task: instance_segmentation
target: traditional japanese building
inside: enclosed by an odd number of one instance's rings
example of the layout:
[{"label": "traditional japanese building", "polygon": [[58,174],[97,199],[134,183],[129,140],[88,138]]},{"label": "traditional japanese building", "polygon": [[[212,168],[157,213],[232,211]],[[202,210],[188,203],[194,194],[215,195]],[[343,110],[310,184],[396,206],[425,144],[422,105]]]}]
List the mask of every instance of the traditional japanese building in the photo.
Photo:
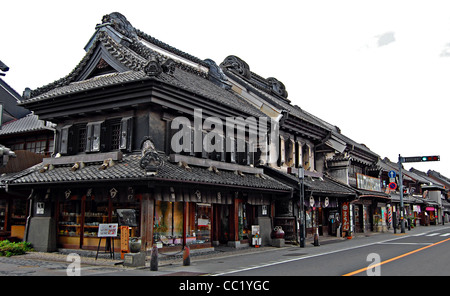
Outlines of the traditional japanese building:
[{"label": "traditional japanese building", "polygon": [[0,238],[7,239],[13,241],[24,239],[26,220],[28,209],[27,199],[31,193],[28,189],[13,191],[9,190],[8,186],[8,182],[16,177],[21,171],[41,162],[44,157],[48,157],[53,149],[54,130],[51,124],[40,120],[28,110],[18,105],[21,100],[21,96],[1,78],[0,81],[1,122],[0,129]]},{"label": "traditional japanese building", "polygon": [[[357,192],[349,186],[348,182],[341,182],[328,171],[327,164],[328,159],[339,153],[343,153],[347,148],[346,138],[341,135],[338,128],[315,116],[295,105],[291,104],[286,87],[283,83],[274,77],[264,78],[250,70],[250,66],[240,58],[235,56],[228,56],[220,65],[229,82],[234,93],[272,118],[276,118],[279,123],[279,138],[271,138],[268,142],[271,155],[278,154],[274,161],[269,159],[261,166],[267,174],[290,186],[294,192],[290,200],[278,200],[275,209],[274,225],[282,227],[288,240],[298,240],[301,212],[304,211],[304,222],[307,236],[312,236],[316,231],[321,235],[340,235],[342,221],[341,217],[342,207],[357,198]],[[299,177],[299,168],[304,170],[305,177],[301,183]],[[303,193],[304,204],[300,205],[300,197]],[[300,183],[304,184],[304,191],[300,190]]]},{"label": "traditional japanese building", "polygon": [[[162,42],[133,27],[121,13],[112,13],[104,16],[85,48],[86,54],[77,66],[65,77],[37,89],[25,91],[22,106],[32,110],[39,118],[56,124],[56,139],[53,157],[44,159],[40,165],[25,171],[8,185],[10,189],[32,188],[31,197],[32,203],[26,237],[39,250],[53,250],[60,247],[71,248],[96,249],[99,244],[98,230],[101,224],[118,223],[129,227],[129,236],[141,240],[141,251],[148,251],[154,244],[166,250],[180,250],[185,244],[195,248],[206,248],[223,243],[234,246],[248,245],[251,225],[259,224],[264,238],[270,239],[277,200],[290,199],[293,189],[265,174],[263,169],[255,166],[264,155],[258,150],[249,149],[255,144],[250,139],[251,128],[233,126],[231,135],[223,130],[211,143],[223,148],[226,143],[243,143],[244,150],[221,149],[210,151],[202,145],[219,125],[207,125],[209,117],[226,123],[226,118],[267,118],[267,115],[230,91],[231,85],[213,60],[202,60]],[[123,212],[130,214],[128,222],[123,221]],[[115,237],[114,247],[119,247],[119,237]],[[200,138],[200,150],[195,146]]]}]

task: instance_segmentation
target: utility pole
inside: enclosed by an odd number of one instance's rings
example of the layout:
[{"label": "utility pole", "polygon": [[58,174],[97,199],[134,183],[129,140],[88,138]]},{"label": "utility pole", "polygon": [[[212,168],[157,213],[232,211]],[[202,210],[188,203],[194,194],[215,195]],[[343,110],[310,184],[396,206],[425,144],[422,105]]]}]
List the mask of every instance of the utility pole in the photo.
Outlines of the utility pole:
[{"label": "utility pole", "polygon": [[401,233],[405,233],[405,223],[403,215],[404,215],[404,211],[403,194],[403,184],[402,171],[402,167],[403,159],[399,153],[399,161],[398,159],[399,167],[399,181],[400,201],[400,213],[401,229]]},{"label": "utility pole", "polygon": [[304,202],[304,169],[305,168],[301,167],[298,170],[299,180],[300,180],[299,184],[300,188],[299,187],[300,197],[299,215],[300,217],[299,233],[300,241],[300,247],[303,248],[305,247],[305,223]]}]

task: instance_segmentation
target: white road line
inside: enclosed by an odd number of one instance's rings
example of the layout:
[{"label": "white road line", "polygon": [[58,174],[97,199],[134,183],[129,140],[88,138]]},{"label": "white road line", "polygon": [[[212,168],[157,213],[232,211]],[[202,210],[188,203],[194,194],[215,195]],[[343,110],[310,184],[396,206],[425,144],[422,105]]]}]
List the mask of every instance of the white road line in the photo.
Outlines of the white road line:
[{"label": "white road line", "polygon": [[[315,257],[346,251],[354,249],[366,247],[368,246],[390,242],[397,240],[403,239],[407,237],[412,237],[413,235],[405,235],[407,236],[398,237],[379,242],[370,243],[357,246],[349,248],[341,249],[323,253],[316,254],[308,256],[301,257],[284,260],[282,261],[272,262],[255,267],[250,267],[228,271],[223,272],[214,274],[211,274],[211,276],[220,276],[228,274],[251,270],[261,268],[282,264],[290,262],[298,261]],[[424,235],[426,233],[420,233],[422,234],[414,235],[414,236]]]},{"label": "white road line", "polygon": [[395,245],[429,245],[434,243],[405,243],[397,242],[399,243],[394,242],[390,243],[392,242],[383,242],[385,243],[380,243],[378,244],[383,244],[384,246],[384,244],[388,245],[386,244]]},{"label": "white road line", "polygon": [[441,233],[430,233],[432,234],[428,234],[425,236],[429,237],[436,236],[440,234]]},{"label": "white road line", "polygon": [[450,233],[446,233],[444,234],[439,235],[443,237],[450,236]]},{"label": "white road line", "polygon": [[256,267],[249,267],[232,270],[219,273],[211,274],[211,276],[220,276],[228,274],[251,270],[256,269],[272,266],[287,263],[302,260],[331,254],[350,250],[354,249],[361,248],[373,245],[380,243],[396,240],[404,238],[405,237],[399,237],[397,238],[390,239],[380,242],[370,243],[352,247],[343,249],[336,250],[328,252],[316,254],[308,256],[289,259],[281,261],[277,261],[272,263],[263,264]]}]

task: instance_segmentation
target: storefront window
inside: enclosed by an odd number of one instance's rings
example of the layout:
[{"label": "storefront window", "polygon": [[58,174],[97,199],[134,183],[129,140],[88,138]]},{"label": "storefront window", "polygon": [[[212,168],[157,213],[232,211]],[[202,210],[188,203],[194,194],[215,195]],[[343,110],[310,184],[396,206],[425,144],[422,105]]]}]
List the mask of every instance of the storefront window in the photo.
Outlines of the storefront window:
[{"label": "storefront window", "polygon": [[26,219],[26,200],[24,199],[13,199],[12,202],[12,212],[11,217],[12,221],[12,225],[25,225]]},{"label": "storefront window", "polygon": [[251,236],[251,226],[252,220],[251,222],[252,214],[252,207],[250,204],[244,203],[240,203],[239,205],[238,212],[238,216],[239,228],[238,230],[239,240],[249,239]]},{"label": "storefront window", "polygon": [[202,204],[198,203],[197,205],[196,220],[196,229],[197,227],[196,235],[196,239],[193,243],[201,244],[204,243],[209,243],[211,240],[211,220],[210,216],[211,210],[211,205],[209,204]]},{"label": "storefront window", "polygon": [[120,225],[117,214],[117,209],[133,209],[135,214],[136,220],[136,226],[130,227],[130,231],[129,235],[130,239],[139,237],[141,236],[140,231],[140,200],[137,195],[131,197],[127,196],[124,198],[118,199],[114,199],[112,205],[112,219],[111,223],[117,223]]},{"label": "storefront window", "polygon": [[80,244],[81,217],[81,200],[67,200],[60,203],[59,206],[58,234],[58,243],[62,246],[68,248],[78,248]]},{"label": "storefront window", "polygon": [[165,246],[173,246],[182,244],[183,218],[183,203],[179,202],[172,202],[156,201],[155,204],[154,227],[154,242],[161,242]]},{"label": "storefront window", "polygon": [[85,204],[84,225],[83,237],[84,235],[83,243],[83,247],[89,248],[98,247],[99,240],[98,235],[99,224],[109,223],[108,214],[108,200],[100,200],[91,198],[87,198]]}]

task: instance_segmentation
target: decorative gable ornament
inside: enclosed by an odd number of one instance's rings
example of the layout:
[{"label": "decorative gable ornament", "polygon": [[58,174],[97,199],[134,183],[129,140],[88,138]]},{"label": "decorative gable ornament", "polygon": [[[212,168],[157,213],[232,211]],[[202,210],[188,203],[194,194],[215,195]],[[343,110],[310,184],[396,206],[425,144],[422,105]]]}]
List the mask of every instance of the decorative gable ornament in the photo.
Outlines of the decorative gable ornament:
[{"label": "decorative gable ornament", "polygon": [[160,64],[157,59],[153,56],[152,56],[148,63],[144,66],[144,72],[149,76],[159,76],[163,71],[163,70]]},{"label": "decorative gable ornament", "polygon": [[225,68],[230,71],[238,75],[247,79],[251,79],[251,74],[249,66],[247,63],[238,57],[233,55],[229,55],[231,56],[226,57],[222,63],[221,62],[220,66]]},{"label": "decorative gable ornament", "polygon": [[215,84],[225,89],[231,89],[232,85],[228,82],[228,79],[219,66],[213,60],[209,59],[205,59],[204,62],[206,62],[209,66],[208,79]]},{"label": "decorative gable ornament", "polygon": [[142,148],[140,164],[140,167],[146,171],[147,175],[151,176],[156,175],[159,168],[161,168],[164,162],[157,152],[153,143],[150,138],[145,138],[141,146]]},{"label": "decorative gable ornament", "polygon": [[137,35],[136,30],[126,18],[125,16],[118,12],[114,12],[107,15],[103,16],[102,20],[102,24],[105,25],[110,25],[117,31],[129,38],[133,39],[137,39]]},{"label": "decorative gable ornament", "polygon": [[280,81],[273,77],[267,78],[268,85],[271,87],[271,92],[276,95],[286,98],[288,97],[288,93],[287,92],[284,84]]},{"label": "decorative gable ornament", "polygon": [[164,73],[166,73],[170,75],[173,75],[176,67],[176,62],[172,59],[168,58],[161,66],[161,67]]}]

